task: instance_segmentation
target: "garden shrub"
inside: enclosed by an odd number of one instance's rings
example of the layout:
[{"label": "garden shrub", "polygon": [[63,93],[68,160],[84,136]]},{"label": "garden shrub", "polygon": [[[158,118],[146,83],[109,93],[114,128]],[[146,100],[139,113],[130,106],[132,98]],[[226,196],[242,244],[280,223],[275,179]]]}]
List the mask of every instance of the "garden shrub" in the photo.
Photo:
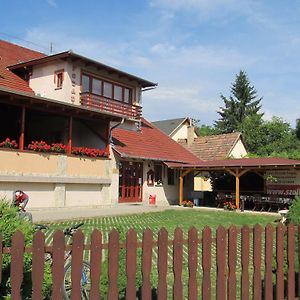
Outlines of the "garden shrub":
[{"label": "garden shrub", "polygon": [[289,211],[287,217],[289,223],[292,223],[296,225],[300,224],[300,196],[296,196],[295,199],[291,205],[289,209]]},{"label": "garden shrub", "polygon": [[[11,239],[14,233],[19,230],[24,234],[25,242],[25,246],[31,245],[34,231],[34,226],[25,219],[20,218],[17,214],[17,208],[11,207],[9,202],[5,199],[0,199],[0,234],[2,235],[3,243],[4,247],[11,247]],[[2,279],[0,287],[0,299],[11,299],[10,269],[11,262],[11,258],[10,254],[3,254]],[[22,299],[31,299],[31,287],[32,253],[24,253],[24,262],[23,266],[24,270],[24,274],[22,288]],[[44,299],[48,298],[50,288],[49,271],[45,271],[45,281],[43,287],[44,295],[45,295]]]}]

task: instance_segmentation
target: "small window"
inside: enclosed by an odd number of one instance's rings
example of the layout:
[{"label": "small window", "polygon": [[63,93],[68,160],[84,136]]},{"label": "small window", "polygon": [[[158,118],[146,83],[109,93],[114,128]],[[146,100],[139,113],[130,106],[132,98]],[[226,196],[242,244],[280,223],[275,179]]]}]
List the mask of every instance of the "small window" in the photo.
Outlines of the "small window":
[{"label": "small window", "polygon": [[156,165],[154,166],[155,180],[156,184],[162,184],[162,165]]},{"label": "small window", "polygon": [[118,86],[119,85],[114,85],[114,99],[120,101],[122,101],[122,87]]},{"label": "small window", "polygon": [[102,81],[94,78],[92,80],[92,93],[97,95],[101,95],[102,93]]},{"label": "small window", "polygon": [[174,182],[174,174],[175,176],[174,171],[174,169],[168,169],[168,185],[172,185],[176,184]]},{"label": "small window", "polygon": [[131,90],[127,88],[124,88],[124,102],[127,103],[131,103]]},{"label": "small window", "polygon": [[58,89],[62,88],[64,77],[64,70],[57,70],[59,71],[55,71],[54,78],[54,82],[56,86],[56,89]]},{"label": "small window", "polygon": [[103,92],[104,97],[109,98],[111,99],[112,97],[112,84],[107,82],[104,82],[104,94]]}]

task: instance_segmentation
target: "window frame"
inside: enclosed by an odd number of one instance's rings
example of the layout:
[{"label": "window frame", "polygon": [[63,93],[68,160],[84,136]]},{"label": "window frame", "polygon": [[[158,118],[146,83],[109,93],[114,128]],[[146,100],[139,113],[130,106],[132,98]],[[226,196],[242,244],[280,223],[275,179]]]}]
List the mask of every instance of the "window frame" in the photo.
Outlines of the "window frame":
[{"label": "window frame", "polygon": [[154,164],[154,180],[156,185],[162,185],[163,183],[163,166],[160,164]]},{"label": "window frame", "polygon": [[54,72],[54,81],[56,91],[58,89],[62,89],[64,80],[64,69],[59,69]]},{"label": "window frame", "polygon": [[[81,74],[81,93],[88,93],[92,94],[93,88],[93,79],[100,80],[101,82],[101,94],[94,94],[98,96],[105,97],[106,99],[110,99],[114,101],[131,105],[135,102],[134,96],[135,94],[135,88],[124,84],[115,82],[99,76],[92,74],[91,73],[82,71]],[[104,96],[104,84],[106,83],[111,84],[112,88],[112,95],[113,96],[109,97]],[[82,91],[82,80],[83,76],[89,77],[89,91]],[[114,96],[115,86],[119,86],[122,90],[121,94],[122,100],[116,100]],[[125,89],[129,90],[129,102],[125,101]]]}]

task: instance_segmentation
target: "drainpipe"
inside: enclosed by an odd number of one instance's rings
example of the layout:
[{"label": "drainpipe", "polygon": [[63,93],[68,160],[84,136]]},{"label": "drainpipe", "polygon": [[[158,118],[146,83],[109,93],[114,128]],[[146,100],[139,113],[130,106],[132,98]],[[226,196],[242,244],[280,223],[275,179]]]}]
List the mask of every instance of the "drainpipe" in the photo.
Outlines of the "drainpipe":
[{"label": "drainpipe", "polygon": [[113,143],[112,134],[112,130],[123,124],[125,119],[123,117],[122,120],[118,123],[111,127],[109,133],[109,142],[111,146],[115,145]]}]

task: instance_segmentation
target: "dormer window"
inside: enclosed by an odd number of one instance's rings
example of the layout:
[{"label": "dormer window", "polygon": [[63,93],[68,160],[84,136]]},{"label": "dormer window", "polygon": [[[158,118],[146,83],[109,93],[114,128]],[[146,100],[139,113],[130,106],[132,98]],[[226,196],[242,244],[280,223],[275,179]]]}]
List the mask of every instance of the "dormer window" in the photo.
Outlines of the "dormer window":
[{"label": "dormer window", "polygon": [[64,70],[62,69],[63,70],[59,70],[55,71],[54,76],[54,80],[55,88],[57,89],[61,89],[63,84],[64,76]]}]

